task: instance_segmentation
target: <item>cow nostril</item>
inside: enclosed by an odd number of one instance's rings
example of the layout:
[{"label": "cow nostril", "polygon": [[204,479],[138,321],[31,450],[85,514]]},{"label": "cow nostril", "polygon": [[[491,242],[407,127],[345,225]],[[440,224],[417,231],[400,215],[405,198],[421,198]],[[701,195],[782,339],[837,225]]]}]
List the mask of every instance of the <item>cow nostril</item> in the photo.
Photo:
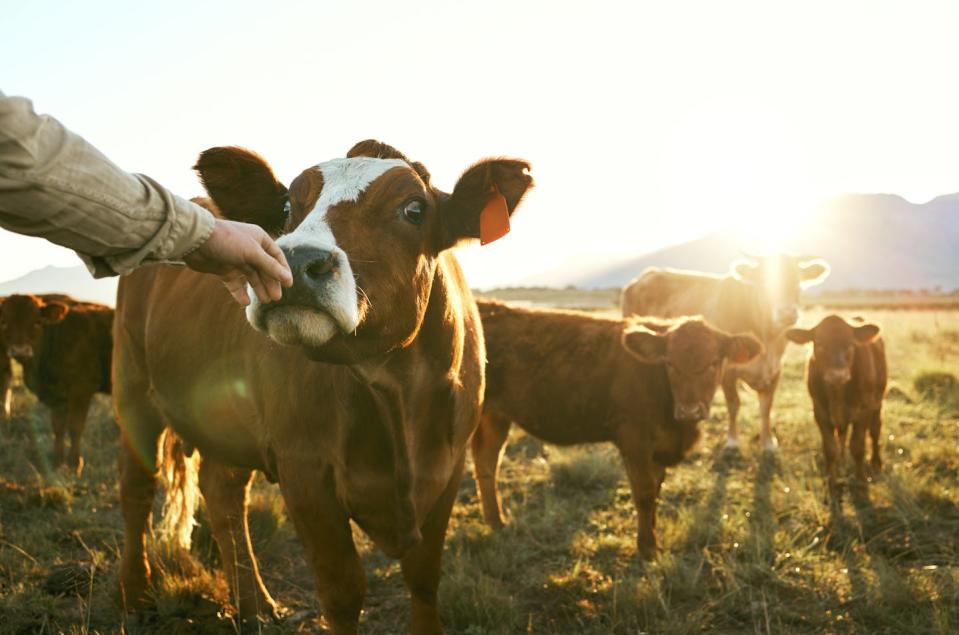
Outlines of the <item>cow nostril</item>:
[{"label": "cow nostril", "polygon": [[307,277],[314,279],[319,279],[329,274],[335,267],[336,263],[336,259],[333,253],[329,252],[324,252],[321,256],[307,264],[305,268],[305,273]]}]

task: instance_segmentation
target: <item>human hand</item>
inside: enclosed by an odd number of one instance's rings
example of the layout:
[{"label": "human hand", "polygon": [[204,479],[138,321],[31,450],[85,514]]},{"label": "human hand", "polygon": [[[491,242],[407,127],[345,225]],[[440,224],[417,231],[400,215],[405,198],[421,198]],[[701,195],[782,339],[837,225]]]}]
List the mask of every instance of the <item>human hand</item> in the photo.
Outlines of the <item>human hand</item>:
[{"label": "human hand", "polygon": [[183,258],[187,266],[194,270],[219,276],[235,300],[244,307],[251,303],[246,288],[248,283],[260,301],[264,303],[280,299],[282,295],[281,285],[287,287],[292,286],[292,278],[289,266],[282,251],[264,230],[255,225],[217,218],[211,236],[195,250]]}]

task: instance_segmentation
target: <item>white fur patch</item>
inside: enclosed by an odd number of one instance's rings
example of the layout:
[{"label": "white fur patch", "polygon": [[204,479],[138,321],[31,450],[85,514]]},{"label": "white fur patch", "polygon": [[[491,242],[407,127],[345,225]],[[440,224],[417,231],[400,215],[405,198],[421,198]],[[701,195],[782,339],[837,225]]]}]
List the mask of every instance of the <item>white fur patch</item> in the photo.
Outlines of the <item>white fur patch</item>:
[{"label": "white fur patch", "polygon": [[356,201],[370,184],[391,168],[408,165],[405,161],[398,159],[385,159],[366,157],[335,159],[318,165],[323,176],[323,188],[314,207],[299,226],[291,233],[281,238],[278,244],[290,248],[304,245],[330,250],[330,246],[337,246],[326,218],[327,211],[335,205],[348,201]]},{"label": "white fur patch", "polygon": [[338,329],[342,332],[350,332],[356,329],[360,320],[356,285],[348,255],[337,244],[326,217],[328,210],[339,203],[357,200],[370,184],[391,168],[408,165],[404,160],[363,157],[335,159],[318,165],[323,176],[323,188],[314,207],[296,229],[278,240],[277,244],[287,252],[304,246],[332,252],[338,260],[338,269],[317,300],[324,313],[303,307],[279,307],[267,314],[265,322],[260,319],[260,313],[266,308],[254,297],[246,311],[247,319],[255,328],[265,328],[270,337],[282,344],[320,346],[334,336]]}]

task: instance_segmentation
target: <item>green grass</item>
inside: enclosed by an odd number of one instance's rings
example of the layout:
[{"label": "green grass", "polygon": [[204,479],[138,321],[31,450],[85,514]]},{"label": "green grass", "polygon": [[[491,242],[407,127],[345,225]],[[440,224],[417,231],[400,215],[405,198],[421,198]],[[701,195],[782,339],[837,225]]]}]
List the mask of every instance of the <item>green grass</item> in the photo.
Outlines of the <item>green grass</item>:
[{"label": "green grass", "polygon": [[[820,466],[819,440],[802,379],[805,350],[789,347],[773,420],[782,448],[775,457],[763,457],[757,446],[756,397],[744,392],[741,427],[746,443],[739,457],[724,454],[725,409],[719,394],[701,444],[688,460],[668,473],[660,501],[657,533],[663,553],[647,566],[636,560],[634,510],[617,454],[606,446],[563,449],[547,446],[513,429],[500,483],[509,526],[494,533],[483,524],[472,477],[465,477],[449,530],[441,592],[442,619],[450,633],[947,633],[959,631],[959,422],[953,400],[959,352],[959,313],[883,311],[863,314],[884,326],[893,390],[885,405],[883,436],[884,473],[864,492],[846,487],[840,503],[830,504]],[[0,435],[0,622],[1,633],[65,632],[228,633],[256,631],[255,625],[234,624],[216,550],[201,511],[192,554],[154,551],[157,611],[126,620],[117,609],[116,576],[122,529],[117,496],[116,433],[106,398],[95,402],[85,439],[87,467],[80,479],[48,468],[51,439],[48,420],[30,395],[19,389],[14,424]],[[273,594],[294,616],[279,625],[263,625],[266,632],[314,632],[321,628],[311,575],[275,487],[257,479],[250,522],[264,577]],[[398,566],[358,537],[370,580],[362,627],[368,633],[403,633],[409,609]],[[812,325],[821,314],[809,313],[802,324]]]}]

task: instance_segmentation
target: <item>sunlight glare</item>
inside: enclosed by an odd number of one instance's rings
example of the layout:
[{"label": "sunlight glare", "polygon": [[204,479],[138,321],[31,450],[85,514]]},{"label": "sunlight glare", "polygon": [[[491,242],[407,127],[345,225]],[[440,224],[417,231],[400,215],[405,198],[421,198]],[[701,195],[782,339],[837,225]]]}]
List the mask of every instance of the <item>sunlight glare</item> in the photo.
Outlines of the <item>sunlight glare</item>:
[{"label": "sunlight glare", "polygon": [[789,250],[810,218],[819,201],[805,168],[805,155],[802,143],[786,123],[772,111],[764,111],[750,104],[709,104],[694,112],[676,128],[670,155],[671,173],[670,202],[674,214],[690,223],[696,223],[711,231],[723,231],[736,235],[741,250],[756,254]]}]

